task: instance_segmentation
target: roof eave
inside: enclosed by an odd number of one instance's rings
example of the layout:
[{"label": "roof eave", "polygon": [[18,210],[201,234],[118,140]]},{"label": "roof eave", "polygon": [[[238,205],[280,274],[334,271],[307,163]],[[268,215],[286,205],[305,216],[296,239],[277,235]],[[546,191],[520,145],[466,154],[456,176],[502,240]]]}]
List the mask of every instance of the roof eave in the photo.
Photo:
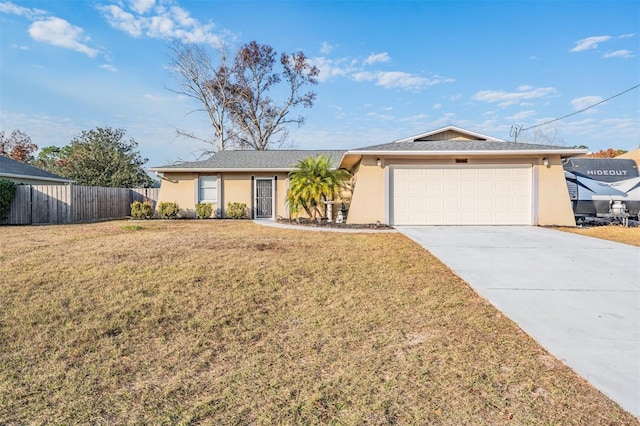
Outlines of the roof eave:
[{"label": "roof eave", "polygon": [[0,177],[3,177],[19,179],[24,179],[39,180],[55,182],[64,183],[72,183],[75,181],[69,179],[61,178],[44,177],[40,176],[30,175],[18,174],[6,173],[0,172]]},{"label": "roof eave", "polygon": [[[271,173],[275,172],[286,173],[290,172],[296,169],[295,167],[283,168],[204,168],[200,167],[196,168],[172,168],[155,167],[147,169],[152,172],[165,173],[209,173],[218,172],[222,173],[227,172],[261,173]],[[337,166],[331,168],[336,170]]]},{"label": "roof eave", "polygon": [[536,155],[550,155],[573,156],[586,154],[589,150],[581,149],[537,149],[535,150],[442,150],[438,151],[434,150],[427,151],[421,150],[392,151],[386,150],[349,151],[344,154],[343,161],[346,156],[355,155],[402,156],[494,156]]}]

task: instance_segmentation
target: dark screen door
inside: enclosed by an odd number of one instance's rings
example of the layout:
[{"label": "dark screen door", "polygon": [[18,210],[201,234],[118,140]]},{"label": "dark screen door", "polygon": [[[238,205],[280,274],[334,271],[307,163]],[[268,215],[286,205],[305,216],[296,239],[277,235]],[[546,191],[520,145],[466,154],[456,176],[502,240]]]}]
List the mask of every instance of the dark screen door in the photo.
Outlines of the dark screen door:
[{"label": "dark screen door", "polygon": [[262,180],[258,179],[256,182],[256,218],[272,218],[272,180]]}]

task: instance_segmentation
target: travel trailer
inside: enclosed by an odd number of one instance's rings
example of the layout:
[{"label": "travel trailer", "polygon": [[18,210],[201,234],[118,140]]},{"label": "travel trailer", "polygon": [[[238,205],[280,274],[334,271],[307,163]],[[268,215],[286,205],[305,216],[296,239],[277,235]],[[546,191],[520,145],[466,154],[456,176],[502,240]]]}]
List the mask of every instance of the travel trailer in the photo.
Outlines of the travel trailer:
[{"label": "travel trailer", "polygon": [[576,219],[588,217],[626,217],[637,218],[640,207],[640,175],[638,171],[638,166],[634,160],[625,159],[571,158],[564,161],[565,176],[574,213]]}]

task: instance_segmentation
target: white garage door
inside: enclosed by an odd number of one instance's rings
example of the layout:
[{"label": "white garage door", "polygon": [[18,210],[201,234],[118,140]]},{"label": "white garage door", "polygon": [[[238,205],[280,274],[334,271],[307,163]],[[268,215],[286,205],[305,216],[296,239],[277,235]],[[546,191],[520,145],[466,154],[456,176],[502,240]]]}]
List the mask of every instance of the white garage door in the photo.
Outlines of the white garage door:
[{"label": "white garage door", "polygon": [[531,166],[507,165],[476,166],[467,165],[463,166],[395,167],[390,170],[390,222],[395,225],[530,225],[532,221],[532,211]]}]

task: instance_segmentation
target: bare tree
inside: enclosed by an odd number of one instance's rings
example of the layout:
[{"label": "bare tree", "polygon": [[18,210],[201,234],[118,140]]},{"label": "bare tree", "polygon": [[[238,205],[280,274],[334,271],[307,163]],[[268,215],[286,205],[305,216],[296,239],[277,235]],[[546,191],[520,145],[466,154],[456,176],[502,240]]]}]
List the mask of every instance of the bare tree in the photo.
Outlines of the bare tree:
[{"label": "bare tree", "polygon": [[[310,65],[304,53],[281,54],[279,64],[282,69],[277,71],[276,51],[270,46],[253,41],[238,48],[231,67],[227,62],[227,55],[220,51],[218,65],[213,65],[213,57],[204,46],[179,43],[173,43],[171,64],[177,75],[180,86],[173,92],[183,94],[197,100],[201,106],[197,111],[206,111],[213,128],[216,139],[212,141],[197,137],[191,133],[179,130],[178,134],[212,144],[212,152],[225,149],[233,145],[244,149],[267,150],[275,144],[282,144],[288,133],[287,126],[293,124],[300,125],[305,121],[303,116],[290,117],[290,110],[298,106],[311,107],[316,96],[315,92],[300,93],[306,85],[317,85],[318,68]],[[273,95],[280,95],[277,101]]]},{"label": "bare tree", "polygon": [[559,146],[564,146],[565,142],[562,138],[558,136],[558,131],[556,127],[550,127],[545,131],[538,127],[533,129],[532,128],[532,132],[523,133],[521,137],[521,142],[526,142],[534,144],[552,145]]},{"label": "bare tree", "polygon": [[211,145],[210,149],[204,150],[203,154],[209,154],[219,150],[225,150],[230,142],[229,109],[231,105],[229,84],[230,85],[229,70],[223,48],[218,51],[219,61],[217,66],[213,65],[213,54],[202,45],[186,44],[175,40],[171,46],[171,66],[178,80],[178,89],[168,89],[175,93],[182,94],[198,101],[201,107],[190,112],[206,112],[213,129],[213,139],[204,139],[184,130],[176,129],[178,135],[198,140]]},{"label": "bare tree", "polygon": [[[293,124],[300,125],[304,123],[304,117],[299,115],[294,117],[289,116],[290,110],[300,105],[304,107],[312,107],[316,96],[315,92],[300,93],[304,86],[317,84],[318,68],[310,65],[304,53],[300,52],[289,55],[284,53],[280,56],[281,74],[273,70],[276,63],[276,53],[271,46],[259,44],[253,41],[240,48],[235,57],[233,70],[234,86],[234,103],[232,109],[232,116],[236,131],[234,137],[239,147],[260,150],[269,149],[271,144],[282,144],[288,134],[287,126]],[[270,92],[281,84],[285,87],[281,88],[285,93],[280,103],[270,97]]]}]

